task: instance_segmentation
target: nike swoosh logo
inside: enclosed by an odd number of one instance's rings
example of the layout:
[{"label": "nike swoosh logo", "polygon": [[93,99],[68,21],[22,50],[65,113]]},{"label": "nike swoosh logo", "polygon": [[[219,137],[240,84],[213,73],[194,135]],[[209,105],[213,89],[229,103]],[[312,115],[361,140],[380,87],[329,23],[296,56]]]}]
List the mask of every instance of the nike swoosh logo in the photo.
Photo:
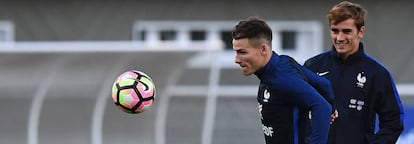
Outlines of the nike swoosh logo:
[{"label": "nike swoosh logo", "polygon": [[326,72],[317,72],[316,74],[320,76],[323,76],[329,73],[329,71],[324,71]]}]

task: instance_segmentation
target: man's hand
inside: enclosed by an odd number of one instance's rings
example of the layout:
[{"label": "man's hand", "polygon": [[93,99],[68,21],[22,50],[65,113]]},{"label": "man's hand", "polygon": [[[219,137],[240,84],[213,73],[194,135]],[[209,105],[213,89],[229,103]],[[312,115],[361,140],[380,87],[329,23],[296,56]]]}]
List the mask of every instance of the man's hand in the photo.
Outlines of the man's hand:
[{"label": "man's hand", "polygon": [[330,124],[334,124],[332,123],[336,120],[335,119],[339,117],[339,115],[337,110],[336,110],[332,113],[331,118]]}]

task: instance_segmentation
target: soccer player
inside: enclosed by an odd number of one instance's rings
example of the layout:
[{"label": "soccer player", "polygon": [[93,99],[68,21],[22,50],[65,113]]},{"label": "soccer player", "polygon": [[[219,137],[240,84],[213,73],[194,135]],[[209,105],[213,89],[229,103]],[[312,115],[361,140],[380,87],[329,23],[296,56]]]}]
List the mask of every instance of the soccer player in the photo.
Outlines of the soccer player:
[{"label": "soccer player", "polygon": [[[394,144],[403,130],[403,118],[404,114],[400,99],[390,72],[380,63],[364,52],[364,47],[361,41],[365,32],[365,27],[364,23],[366,15],[366,10],[358,4],[345,1],[334,6],[327,15],[330,29],[331,41],[333,45],[332,50],[323,53],[311,58],[305,62],[305,66],[317,74],[330,80],[334,89],[336,106],[340,116],[335,121],[331,127],[329,137],[329,144]],[[378,114],[379,124],[379,131],[375,132],[376,116]]]},{"label": "soccer player", "polygon": [[[330,124],[330,117],[332,112],[332,108],[329,101],[333,102],[333,91],[329,81],[316,75],[299,64],[289,56],[279,55],[272,51],[271,43],[272,41],[272,31],[265,21],[256,17],[252,17],[241,21],[233,28],[232,37],[233,50],[235,51],[235,61],[240,67],[242,73],[246,76],[254,74],[260,79],[260,84],[257,98],[259,111],[266,143],[269,144],[296,144],[300,143],[323,144],[327,143],[328,132]],[[309,111],[312,111],[312,119],[310,124],[309,117]]]}]

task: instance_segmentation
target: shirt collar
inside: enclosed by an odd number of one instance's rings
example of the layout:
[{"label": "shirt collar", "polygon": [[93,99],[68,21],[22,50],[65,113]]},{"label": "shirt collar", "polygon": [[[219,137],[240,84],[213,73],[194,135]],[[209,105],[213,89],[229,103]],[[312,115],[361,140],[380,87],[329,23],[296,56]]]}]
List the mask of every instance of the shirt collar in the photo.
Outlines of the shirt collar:
[{"label": "shirt collar", "polygon": [[358,51],[355,53],[349,56],[347,60],[344,60],[341,58],[340,57],[336,50],[334,46],[332,46],[331,56],[338,62],[347,63],[352,63],[358,61],[364,57],[365,55],[363,44],[364,43],[360,42],[359,45]]},{"label": "shirt collar", "polygon": [[274,68],[278,66],[277,65],[279,62],[279,55],[277,54],[273,51],[272,53],[272,57],[271,58],[265,66],[254,73],[260,80],[265,79],[268,74],[273,73]]}]

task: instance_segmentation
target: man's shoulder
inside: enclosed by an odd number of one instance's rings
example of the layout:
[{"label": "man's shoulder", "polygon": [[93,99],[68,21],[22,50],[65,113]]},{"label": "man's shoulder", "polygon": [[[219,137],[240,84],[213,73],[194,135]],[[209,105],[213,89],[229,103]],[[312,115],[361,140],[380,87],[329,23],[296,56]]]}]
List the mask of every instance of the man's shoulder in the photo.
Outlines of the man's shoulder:
[{"label": "man's shoulder", "polygon": [[369,55],[366,55],[366,63],[364,65],[370,69],[370,70],[375,72],[381,74],[381,76],[387,75],[391,75],[391,73],[389,69],[379,61],[373,57]]},{"label": "man's shoulder", "polygon": [[305,67],[310,67],[314,65],[320,65],[321,62],[330,61],[330,51],[326,51],[322,53],[321,53],[306,60],[304,64]]},{"label": "man's shoulder", "polygon": [[292,57],[288,55],[280,55],[281,60],[286,61],[294,62],[295,63],[299,63],[296,61],[297,60]]}]

